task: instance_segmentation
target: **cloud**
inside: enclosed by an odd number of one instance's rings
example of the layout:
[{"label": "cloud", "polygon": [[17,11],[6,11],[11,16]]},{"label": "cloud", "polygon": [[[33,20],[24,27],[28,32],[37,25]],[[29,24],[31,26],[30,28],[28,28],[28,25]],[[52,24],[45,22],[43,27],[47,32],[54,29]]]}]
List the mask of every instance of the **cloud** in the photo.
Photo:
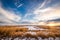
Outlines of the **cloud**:
[{"label": "cloud", "polygon": [[15,0],[15,4],[17,8],[21,7],[23,5],[20,1],[22,0]]},{"label": "cloud", "polygon": [[47,2],[47,0],[44,0],[44,1],[39,8],[42,8]]},{"label": "cloud", "polygon": [[[48,1],[46,0],[40,5],[42,6],[40,6],[33,11],[33,14],[35,14],[34,19],[36,19],[38,21],[42,21],[53,20],[59,18],[60,18],[60,3],[58,3],[52,4],[55,6],[51,6],[44,8],[43,7],[47,6],[48,5],[46,4],[51,2],[51,0]],[[43,9],[41,9],[42,7]],[[57,1],[55,1],[55,2],[56,2]],[[50,3],[50,5],[51,5],[51,4]],[[54,0],[53,0],[53,1],[54,1]]]},{"label": "cloud", "polygon": [[20,22],[21,18],[21,16],[16,15],[13,11],[9,11],[4,9],[3,7],[2,9],[2,4],[0,4],[0,21],[2,22],[11,23]]},{"label": "cloud", "polygon": [[44,7],[52,1],[53,0],[45,0],[41,3],[43,4],[39,4],[41,5],[36,9],[40,9]]},{"label": "cloud", "polygon": [[[28,21],[34,22],[41,21],[45,21],[52,20],[60,18],[60,3],[56,3],[54,4],[53,2],[53,5],[54,6],[51,6],[46,7],[45,6],[47,6],[47,4],[51,3],[53,1],[55,2],[57,1],[52,0],[45,0],[41,5],[34,9],[36,10],[32,11],[33,13],[28,14],[30,13],[26,14],[25,18],[26,17],[29,17],[29,15],[33,15],[33,19],[32,19]],[[52,4],[49,4],[51,5],[52,5]],[[44,9],[43,7],[45,7]]]},{"label": "cloud", "polygon": [[[38,6],[37,8],[34,8],[34,10],[32,10],[32,13],[31,12],[26,13],[26,15],[24,16],[26,19],[27,17],[32,16],[32,17],[31,17],[32,19],[31,20],[27,20],[31,22],[37,22],[38,20],[40,20],[41,15],[40,14],[52,9],[51,8],[46,8],[46,9],[40,9],[46,6],[48,4],[51,2],[51,0],[44,0],[41,5],[41,3],[39,3],[40,5],[35,5]],[[33,16],[32,16],[33,15]]]},{"label": "cloud", "polygon": [[17,22],[21,19],[21,17],[17,15],[14,14],[14,12],[10,12],[1,8],[0,9],[0,14],[2,14],[7,18],[11,20],[13,20]]},{"label": "cloud", "polygon": [[55,8],[57,9],[52,8],[48,8],[38,11],[36,12],[38,13],[34,12],[36,14],[34,18],[34,19],[46,21],[47,20],[51,20],[55,19],[60,18],[60,10],[59,12],[60,9]]},{"label": "cloud", "polygon": [[18,8],[22,6],[23,4],[20,3],[20,4],[15,3],[15,4],[17,7]]},{"label": "cloud", "polygon": [[22,6],[24,4],[21,4],[17,6],[18,8]]},{"label": "cloud", "polygon": [[53,8],[48,8],[44,9],[40,9],[42,10],[38,9],[33,12],[34,14],[38,14],[46,12],[51,10]]}]

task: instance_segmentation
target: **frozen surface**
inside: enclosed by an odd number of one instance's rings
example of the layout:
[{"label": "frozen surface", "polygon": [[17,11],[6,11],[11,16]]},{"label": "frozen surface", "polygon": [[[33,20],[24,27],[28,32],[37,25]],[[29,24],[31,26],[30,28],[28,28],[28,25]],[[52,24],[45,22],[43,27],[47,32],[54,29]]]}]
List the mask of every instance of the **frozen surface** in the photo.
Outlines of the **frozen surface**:
[{"label": "frozen surface", "polygon": [[29,29],[30,30],[47,30],[45,29],[33,26],[24,26],[24,27]]}]

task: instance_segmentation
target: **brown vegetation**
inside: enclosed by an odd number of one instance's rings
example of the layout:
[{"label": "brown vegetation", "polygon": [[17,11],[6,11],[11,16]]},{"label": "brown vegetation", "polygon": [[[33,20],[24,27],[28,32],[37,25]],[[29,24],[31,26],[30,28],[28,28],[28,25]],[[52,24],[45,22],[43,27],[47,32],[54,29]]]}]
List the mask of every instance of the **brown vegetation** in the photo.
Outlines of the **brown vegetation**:
[{"label": "brown vegetation", "polygon": [[[36,32],[36,35],[33,35],[29,33],[25,33],[31,31],[27,29],[29,28],[18,27],[14,27],[6,26],[8,27],[2,26],[0,28],[0,39],[11,38],[13,38],[10,40],[14,40],[14,38],[18,38],[17,37],[21,39],[25,37],[30,38],[34,38],[38,40],[38,37],[42,37],[42,39],[52,37],[55,39],[55,37],[60,37],[60,30],[57,29],[57,27],[47,27],[45,28],[49,30],[40,30],[36,31],[32,30],[31,32],[34,32],[32,31]],[[44,28],[46,27],[41,27]]]}]

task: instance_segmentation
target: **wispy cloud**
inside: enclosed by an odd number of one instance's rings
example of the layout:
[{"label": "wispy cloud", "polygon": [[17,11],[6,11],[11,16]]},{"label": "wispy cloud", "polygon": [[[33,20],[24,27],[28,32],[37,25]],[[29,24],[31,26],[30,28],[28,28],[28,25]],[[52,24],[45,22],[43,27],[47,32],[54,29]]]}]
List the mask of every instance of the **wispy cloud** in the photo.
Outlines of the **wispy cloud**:
[{"label": "wispy cloud", "polygon": [[23,4],[19,1],[21,0],[15,0],[15,4],[17,8],[21,7]]},{"label": "wispy cloud", "polygon": [[47,0],[44,0],[44,1],[39,8],[42,8],[47,2]]},{"label": "wispy cloud", "polygon": [[[60,7],[59,3],[52,4],[55,6],[52,6],[51,6],[47,8],[41,9],[39,9],[48,5],[46,4],[52,1],[50,0],[47,2],[47,0],[43,2],[41,6],[38,7],[40,8],[38,8],[34,11],[35,17],[33,18],[39,21],[42,21],[40,20],[44,21],[51,20],[55,19],[60,18],[60,12],[59,9],[60,11]],[[57,1],[51,0],[55,2]],[[55,5],[55,4],[56,4],[57,5]]]},{"label": "wispy cloud", "polygon": [[[44,0],[42,3],[39,3],[39,5],[36,5],[36,7],[34,6],[33,7],[30,6],[30,7],[28,7],[28,9],[26,13],[25,16],[22,17],[15,14],[14,11],[9,11],[4,9],[2,6],[1,2],[0,2],[0,13],[1,15],[0,15],[0,22],[5,22],[6,23],[7,22],[7,23],[15,23],[15,22],[18,22],[19,24],[20,20],[21,20],[21,22],[38,22],[38,21],[48,21],[48,20],[53,20],[54,19],[60,18],[60,6],[59,5],[60,5],[60,3],[56,3],[56,4],[53,3],[52,5],[50,4],[53,0]],[[15,4],[17,8],[21,7],[23,4],[20,3],[19,0],[18,3],[15,2]],[[49,3],[50,5],[48,5]],[[55,2],[55,1],[54,1]],[[47,7],[46,7],[47,6]],[[30,7],[31,7],[31,8]],[[23,11],[24,12],[24,11]],[[20,12],[19,12],[20,13]],[[22,20],[21,20],[22,19]]]},{"label": "wispy cloud", "polygon": [[[51,9],[46,11],[42,13],[41,11],[40,14],[38,14],[33,18],[39,20],[45,20],[43,21],[48,20],[52,20],[58,18],[60,18],[60,12],[59,11],[60,9],[52,9],[54,8]],[[43,10],[45,10],[44,8]]]},{"label": "wispy cloud", "polygon": [[[3,7],[2,9],[2,4],[0,2],[0,15],[1,13],[0,18],[1,23],[2,22],[6,22],[9,23],[20,22],[21,18],[21,16],[16,15],[13,11],[9,11],[4,9]],[[3,16],[1,16],[1,15],[2,15]],[[13,21],[14,21],[15,22],[13,22]]]},{"label": "wispy cloud", "polygon": [[24,4],[20,4],[17,6],[18,8],[22,6]]},{"label": "wispy cloud", "polygon": [[40,9],[44,7],[52,1],[53,0],[44,0],[37,9]]},{"label": "wispy cloud", "polygon": [[60,7],[59,3],[56,3],[56,6],[54,3],[54,6],[42,9],[38,9],[34,11],[35,17],[33,18],[39,21],[43,20],[44,21],[51,20],[55,19],[60,18],[60,13],[59,9],[60,11]]},{"label": "wispy cloud", "polygon": [[[55,19],[60,18],[60,10],[59,12],[60,8],[59,3],[57,3],[55,4],[57,5],[53,4],[55,6],[49,6],[45,8],[42,8],[48,5],[47,4],[51,3],[53,0],[45,0],[40,6],[33,11],[33,13],[31,13],[25,16],[26,17],[30,16],[28,15],[33,15],[33,19],[30,20],[35,22],[38,21],[46,21]],[[55,2],[56,1],[54,1],[54,2]]]}]

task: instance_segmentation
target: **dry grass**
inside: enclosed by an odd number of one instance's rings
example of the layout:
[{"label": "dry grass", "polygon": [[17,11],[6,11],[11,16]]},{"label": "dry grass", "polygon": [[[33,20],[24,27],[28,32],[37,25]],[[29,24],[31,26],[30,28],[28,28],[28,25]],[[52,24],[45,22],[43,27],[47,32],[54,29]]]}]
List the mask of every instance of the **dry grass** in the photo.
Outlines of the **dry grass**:
[{"label": "dry grass", "polygon": [[[44,38],[45,37],[50,37],[48,36],[55,37],[60,37],[60,30],[59,30],[55,27],[47,27],[45,25],[45,27],[43,26],[42,28],[45,28],[49,30],[42,30],[36,32],[36,35],[32,35],[29,33],[25,35],[25,33],[29,31],[28,28],[19,27],[9,26],[5,27],[7,26],[0,26],[0,38],[7,37],[14,37],[12,38],[18,37],[22,37],[23,35],[27,36],[28,35],[32,37],[33,36],[39,37],[39,36]],[[33,30],[32,29],[32,31],[33,31]],[[34,30],[34,32],[35,32],[35,31]],[[46,33],[46,34],[45,35],[45,33]]]}]

